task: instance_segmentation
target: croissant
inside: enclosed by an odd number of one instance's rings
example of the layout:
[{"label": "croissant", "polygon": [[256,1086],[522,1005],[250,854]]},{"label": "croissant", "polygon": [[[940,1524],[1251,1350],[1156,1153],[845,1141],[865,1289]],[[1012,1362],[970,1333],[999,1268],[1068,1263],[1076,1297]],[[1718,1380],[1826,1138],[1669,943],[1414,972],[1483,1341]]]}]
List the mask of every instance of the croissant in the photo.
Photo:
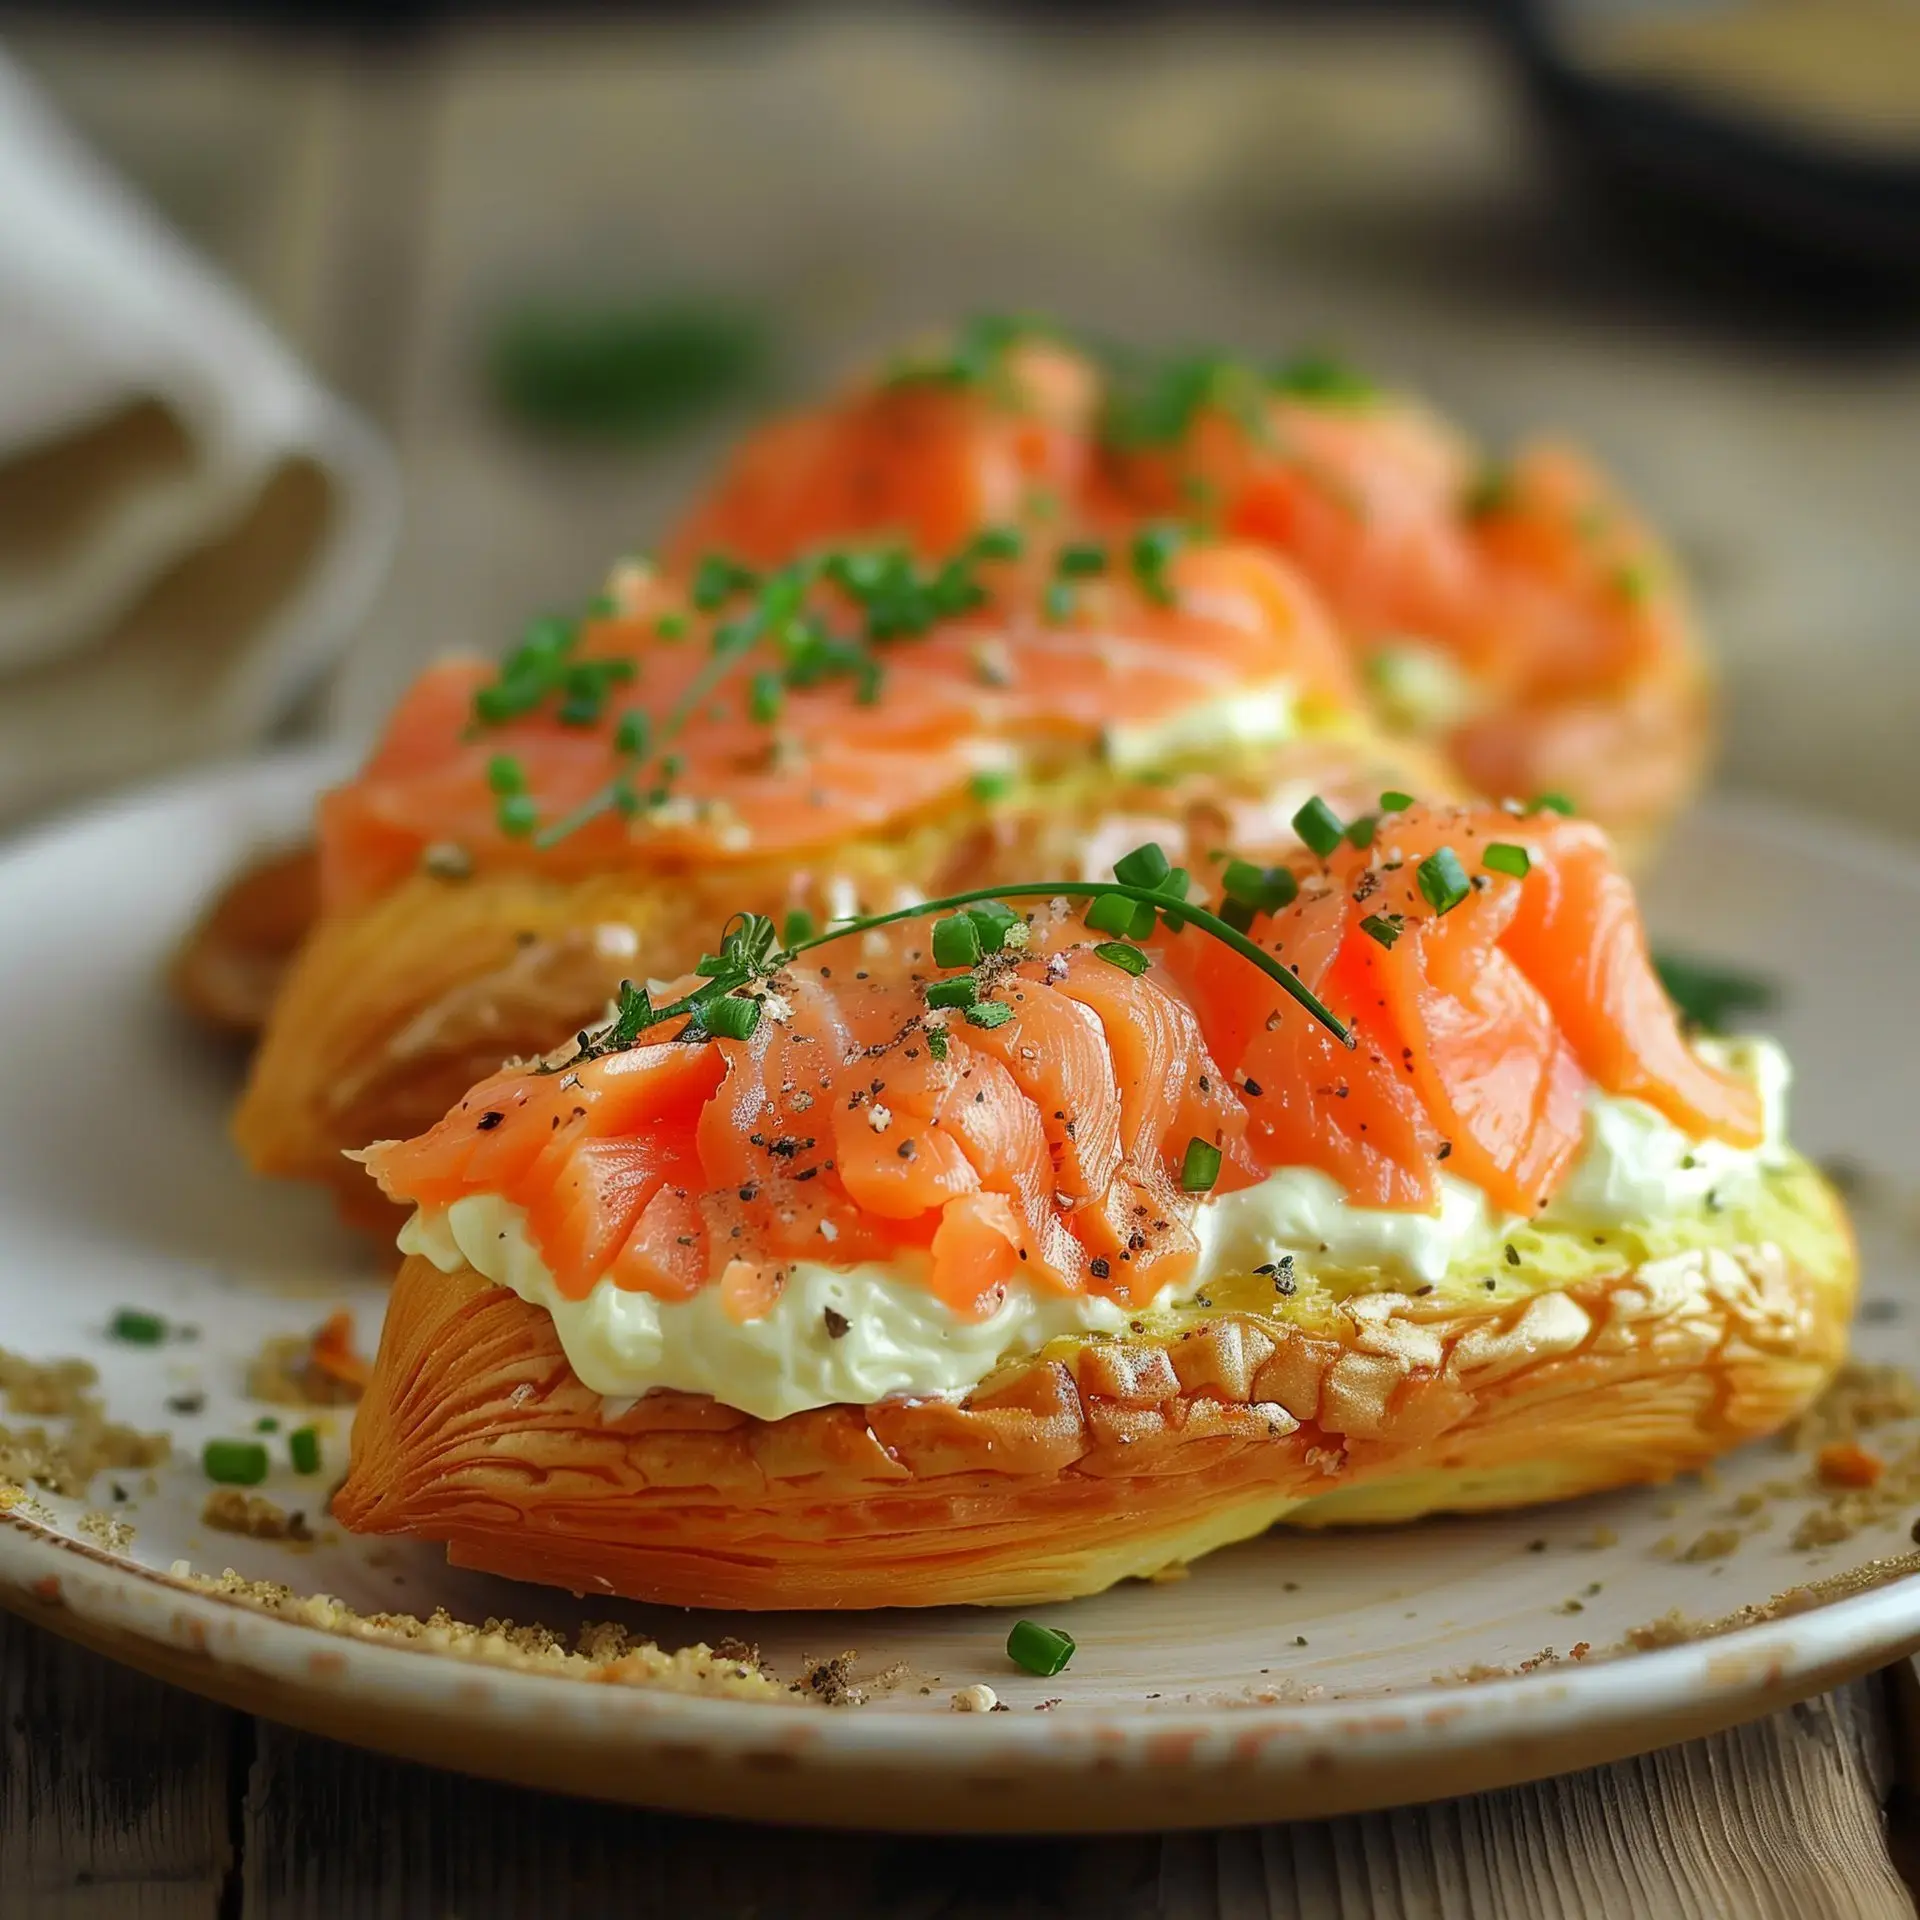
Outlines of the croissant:
[{"label": "croissant", "polygon": [[678,577],[631,566],[581,622],[546,622],[499,673],[458,661],[431,670],[406,697],[367,767],[319,805],[320,916],[280,990],[236,1118],[236,1138],[256,1170],[330,1182],[351,1212],[378,1225],[386,1212],[343,1150],[428,1127],[481,1073],[599,1018],[624,976],[671,976],[697,963],[705,930],[731,908],[818,920],[1030,871],[1092,871],[1147,831],[1193,861],[1228,844],[1267,845],[1316,786],[1350,798],[1421,778],[1427,763],[1371,728],[1342,648],[1286,563],[1249,548],[1193,546],[1144,557],[1082,549],[1077,560],[1004,553],[1012,537],[926,570],[902,554],[843,553],[762,576],[723,562]]},{"label": "croissant", "polygon": [[1700,783],[1712,742],[1712,682],[1677,565],[1630,503],[1587,458],[1547,442],[1494,461],[1424,405],[1380,389],[1320,355],[1265,369],[1217,354],[1092,356],[1045,326],[989,319],[850,388],[824,406],[777,418],[747,440],[667,544],[684,561],[715,549],[775,563],[823,539],[902,531],[933,552],[987,523],[1016,519],[1036,496],[1090,529],[1122,535],[1145,522],[1201,515],[1221,534],[1284,554],[1327,606],[1384,722],[1444,755],[1460,788],[1493,796],[1562,791],[1608,828],[1630,858],[1642,858]]},{"label": "croissant", "polygon": [[[823,405],[778,417],[748,438],[666,543],[670,567],[684,575],[720,556],[773,569],[838,542],[904,540],[922,556],[946,558],[986,529],[1024,528],[1059,556],[1055,597],[1078,597],[1078,574],[1192,519],[1285,557],[1326,607],[1365,684],[1357,694],[1393,738],[1401,783],[1501,795],[1564,791],[1610,828],[1630,861],[1642,858],[1699,782],[1712,741],[1712,685],[1677,568],[1627,502],[1577,453],[1543,446],[1491,466],[1434,414],[1318,358],[1264,371],[1214,355],[1096,361],[1049,329],[988,319],[858,382]],[[414,1075],[379,1059],[379,1045],[436,1002],[434,987],[369,1017],[369,1034],[343,1033],[337,1086],[289,1092],[290,1111],[242,1127],[259,1165],[309,1174],[363,1120],[394,1128],[424,1124],[489,1061],[493,1001],[538,1000],[556,1021],[586,1017],[607,980],[582,921],[557,905],[548,917],[579,949],[506,961],[492,938],[469,1000],[435,1023],[448,1045],[408,1098],[389,1103],[384,1083]],[[215,1025],[257,1030],[294,946],[318,910],[272,872],[246,876],[193,933],[174,970],[176,992]],[[965,864],[967,834],[986,823],[958,821],[946,847],[901,861],[907,872]],[[346,1102],[344,1130],[290,1110],[326,1097]],[[1353,791],[1362,794],[1378,769],[1362,754]],[[345,964],[374,965],[361,942]]]},{"label": "croissant", "polygon": [[1028,885],[788,946],[747,918],[670,1006],[629,988],[611,1022],[537,1064],[493,1073],[423,1135],[363,1155],[384,1194],[415,1211],[335,1517],[352,1530],[441,1540],[453,1562],[572,1589],[731,1609],[1037,1603],[1176,1566],[1279,1521],[1314,1527],[1527,1504],[1673,1476],[1796,1417],[1841,1363],[1856,1278],[1852,1236],[1836,1195],[1783,1138],[1784,1063],[1769,1043],[1690,1041],[1658,988],[1630,890],[1596,827],[1555,813],[1410,805],[1398,794],[1361,824],[1311,812],[1303,830],[1318,853],[1223,870],[1215,915],[1149,845],[1120,861],[1111,888]]}]

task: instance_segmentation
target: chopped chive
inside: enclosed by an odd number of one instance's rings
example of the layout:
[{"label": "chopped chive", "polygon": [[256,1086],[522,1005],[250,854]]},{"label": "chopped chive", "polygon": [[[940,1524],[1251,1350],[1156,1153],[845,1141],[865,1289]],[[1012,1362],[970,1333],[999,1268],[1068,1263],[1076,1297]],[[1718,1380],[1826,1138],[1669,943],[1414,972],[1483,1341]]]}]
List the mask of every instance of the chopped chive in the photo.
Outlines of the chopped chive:
[{"label": "chopped chive", "polygon": [[668,612],[659,616],[654,625],[654,631],[658,637],[671,641],[683,638],[688,631],[689,623],[687,615],[681,612]]},{"label": "chopped chive", "polygon": [[1147,597],[1163,604],[1172,604],[1175,596],[1166,571],[1185,540],[1184,531],[1178,526],[1164,523],[1143,528],[1135,534],[1130,546],[1130,558],[1135,575]]},{"label": "chopped chive", "polygon": [[754,675],[749,696],[749,711],[752,719],[759,724],[770,724],[779,717],[784,702],[784,684],[780,675],[773,671],[763,671]]},{"label": "chopped chive", "polygon": [[1193,1136],[1186,1147],[1180,1170],[1180,1184],[1183,1191],[1194,1193],[1211,1191],[1217,1180],[1223,1160],[1220,1148]]},{"label": "chopped chive", "polygon": [[297,1473],[311,1474],[319,1471],[321,1464],[321,1447],[318,1432],[312,1425],[291,1430],[288,1436],[288,1447],[291,1464]]},{"label": "chopped chive", "polygon": [[975,927],[983,953],[1001,952],[1015,937],[1012,930],[1017,926],[1025,933],[1025,923],[1021,916],[1000,901],[988,900],[970,906],[964,910]]},{"label": "chopped chive", "polygon": [[539,823],[539,809],[532,797],[524,793],[514,793],[503,796],[499,801],[496,810],[497,822],[502,833],[512,837],[522,837],[532,832]]},{"label": "chopped chive", "polygon": [[612,595],[604,592],[590,597],[583,609],[583,617],[598,620],[610,619],[618,613],[619,607]]},{"label": "chopped chive", "polygon": [[1377,815],[1364,815],[1351,822],[1346,831],[1346,838],[1353,847],[1363,850],[1371,847],[1380,823]]},{"label": "chopped chive", "polygon": [[749,1038],[757,1027],[761,1012],[760,1000],[726,995],[717,995],[711,999],[703,1002],[698,1010],[700,1023],[710,1035],[741,1040]]},{"label": "chopped chive", "polygon": [[1397,915],[1384,916],[1375,914],[1366,916],[1360,923],[1361,930],[1385,949],[1391,950],[1404,929],[1402,918]]},{"label": "chopped chive", "polygon": [[1124,894],[1109,893],[1096,896],[1089,905],[1083,917],[1086,925],[1093,931],[1117,935],[1129,935],[1136,921],[1137,903]]},{"label": "chopped chive", "polygon": [[1530,871],[1530,854],[1524,846],[1512,843],[1495,842],[1487,845],[1482,854],[1483,865],[1487,870],[1511,876],[1517,879],[1524,879]]},{"label": "chopped chive", "polygon": [[935,964],[945,968],[971,968],[980,960],[982,952],[979,929],[971,917],[963,913],[937,921],[932,928],[931,947]]},{"label": "chopped chive", "polygon": [[1270,370],[1267,381],[1276,392],[1305,399],[1352,404],[1371,400],[1379,391],[1373,382],[1337,355],[1322,348],[1301,352]]},{"label": "chopped chive", "polygon": [[1076,1651],[1076,1642],[1067,1633],[1023,1619],[1014,1625],[1007,1639],[1007,1652],[1013,1662],[1027,1672],[1038,1677],[1052,1677],[1064,1670]]},{"label": "chopped chive", "polygon": [[979,987],[971,975],[932,983],[925,990],[926,1003],[931,1008],[971,1009],[978,1000]]},{"label": "chopped chive", "polygon": [[1515,488],[1512,473],[1504,466],[1491,463],[1482,467],[1468,488],[1462,503],[1464,513],[1471,519],[1483,519],[1507,511],[1514,504]]},{"label": "chopped chive", "polygon": [[1018,558],[1024,550],[1024,538],[1017,526],[1002,526],[984,528],[974,539],[969,550],[971,557],[980,560],[1009,560]]},{"label": "chopped chive", "polygon": [[1173,871],[1163,849],[1156,843],[1149,842],[1138,847],[1114,862],[1113,869],[1115,879],[1125,885],[1153,889],[1161,887]]},{"label": "chopped chive", "polygon": [[1406,811],[1416,804],[1414,795],[1396,790],[1388,790],[1379,796],[1379,807],[1382,812],[1395,813]]},{"label": "chopped chive", "polygon": [[925,1029],[928,1050],[932,1058],[938,1061],[944,1061],[948,1058],[949,1050],[948,1036],[944,1026],[932,1025]]},{"label": "chopped chive", "polygon": [[967,1006],[963,1009],[963,1017],[971,1024],[982,1029],[994,1029],[1006,1023],[1013,1017],[1013,1009],[1004,1003],[991,1001]]},{"label": "chopped chive", "polygon": [[1322,798],[1316,794],[1294,814],[1291,824],[1295,832],[1309,849],[1323,859],[1328,858],[1341,843],[1345,833],[1345,825]]},{"label": "chopped chive", "polygon": [[1223,871],[1222,884],[1229,901],[1247,908],[1249,916],[1276,912],[1292,903],[1298,894],[1298,881],[1292,870],[1284,865],[1264,868],[1240,859],[1231,859]]},{"label": "chopped chive", "polygon": [[1649,568],[1643,563],[1630,562],[1622,565],[1614,571],[1613,584],[1620,597],[1632,606],[1640,606],[1650,598],[1653,590],[1653,579]]},{"label": "chopped chive", "polygon": [[709,554],[701,559],[697,567],[690,596],[695,608],[703,612],[713,612],[736,593],[757,584],[759,578],[752,571],[721,555]]},{"label": "chopped chive", "polygon": [[1450,847],[1444,845],[1419,863],[1416,873],[1420,891],[1440,916],[1448,913],[1464,901],[1471,891],[1471,882],[1458,857]]},{"label": "chopped chive", "polygon": [[614,744],[617,751],[623,755],[634,757],[642,755],[647,751],[651,731],[649,715],[638,709],[630,709],[621,715],[614,732]]},{"label": "chopped chive", "polygon": [[1104,572],[1108,564],[1108,555],[1105,546],[1095,542],[1070,543],[1060,549],[1055,560],[1055,571],[1064,578],[1075,578],[1095,576]]},{"label": "chopped chive", "polygon": [[817,930],[815,921],[811,913],[804,909],[796,908],[788,911],[783,920],[781,939],[783,947],[792,948],[813,938]]},{"label": "chopped chive", "polygon": [[1152,964],[1151,957],[1138,947],[1122,942],[1104,942],[1091,949],[1095,957],[1135,977],[1144,974]]},{"label": "chopped chive", "polygon": [[255,1424],[255,1432],[270,1433],[277,1432],[279,1428],[279,1421],[277,1417],[272,1415],[266,1415],[257,1420]]},{"label": "chopped chive", "polygon": [[1550,811],[1565,816],[1573,816],[1576,811],[1573,801],[1563,793],[1550,791],[1536,795],[1528,804],[1527,811],[1532,812]]},{"label": "chopped chive", "polygon": [[654,1024],[655,1017],[648,989],[636,986],[631,980],[622,980],[619,987],[614,1020],[606,1036],[610,1051],[632,1046],[649,1025]]},{"label": "chopped chive", "polygon": [[524,793],[526,786],[525,770],[517,757],[505,754],[497,754],[490,757],[487,769],[487,779],[491,791],[500,796],[509,796]]},{"label": "chopped chive", "polygon": [[137,1309],[122,1308],[115,1313],[108,1327],[109,1337],[128,1344],[148,1346],[159,1345],[168,1335],[168,1323],[160,1316]]},{"label": "chopped chive", "polygon": [[1071,618],[1076,604],[1076,594],[1070,582],[1058,579],[1048,583],[1043,596],[1043,613],[1048,622],[1056,625],[1063,624]]},{"label": "chopped chive", "polygon": [[269,1463],[265,1446],[261,1442],[215,1439],[205,1443],[202,1460],[205,1477],[222,1484],[257,1485],[267,1478]]},{"label": "chopped chive", "polygon": [[981,802],[992,802],[1008,797],[1016,783],[1016,775],[1008,769],[984,769],[973,773],[969,785],[972,796]]}]

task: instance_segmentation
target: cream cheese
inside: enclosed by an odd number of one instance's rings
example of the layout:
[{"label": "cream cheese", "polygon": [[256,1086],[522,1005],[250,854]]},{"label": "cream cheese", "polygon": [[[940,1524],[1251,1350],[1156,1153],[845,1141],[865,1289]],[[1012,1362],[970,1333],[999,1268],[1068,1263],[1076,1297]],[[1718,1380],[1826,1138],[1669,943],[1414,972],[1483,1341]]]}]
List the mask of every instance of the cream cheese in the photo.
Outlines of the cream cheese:
[{"label": "cream cheese", "polygon": [[[910,1265],[793,1263],[778,1301],[760,1318],[742,1323],[727,1314],[717,1285],[679,1302],[623,1289],[604,1277],[579,1301],[563,1296],[528,1235],[522,1210],[496,1195],[480,1194],[415,1214],[400,1235],[400,1247],[450,1272],[465,1264],[551,1315],[567,1358],[584,1385],[614,1401],[628,1401],[657,1386],[704,1394],[769,1421],[816,1406],[965,1392],[1006,1362],[1065,1334],[1118,1331],[1146,1308],[1013,1285],[993,1314],[962,1320],[933,1295]],[[1309,1272],[1316,1263],[1381,1270],[1410,1284],[1437,1283],[1458,1269],[1483,1266],[1518,1223],[1467,1182],[1444,1177],[1439,1209],[1430,1215],[1351,1206],[1333,1180],[1317,1170],[1284,1167],[1255,1187],[1204,1201],[1194,1219],[1202,1253],[1194,1275],[1153,1305],[1290,1255]],[[1567,1182],[1535,1226],[1621,1227],[1741,1204],[1783,1154],[1788,1066],[1778,1048],[1763,1039],[1701,1043],[1703,1054],[1753,1079],[1764,1097],[1767,1137],[1753,1150],[1692,1140],[1646,1103],[1594,1093],[1589,1100],[1585,1141]]]},{"label": "cream cheese", "polygon": [[1102,733],[1102,754],[1108,765],[1123,775],[1162,769],[1281,743],[1293,737],[1297,727],[1297,692],[1290,679],[1243,688],[1216,700],[1204,701],[1155,721],[1109,726]]},{"label": "cream cheese", "polygon": [[702,1393],[768,1421],[823,1404],[862,1405],[897,1394],[928,1396],[966,1391],[983,1379],[1004,1359],[1036,1350],[1060,1334],[1121,1330],[1130,1314],[1107,1299],[1010,1286],[999,1309],[979,1320],[965,1320],[946,1307],[904,1263],[837,1268],[809,1262],[792,1263],[778,1301],[762,1317],[741,1324],[726,1313],[718,1286],[708,1286],[686,1301],[668,1301],[600,1279],[583,1300],[563,1297],[528,1235],[522,1210],[497,1196],[479,1193],[434,1212],[418,1212],[399,1235],[402,1252],[422,1254],[446,1272],[465,1264],[550,1314],[572,1369],[585,1385],[612,1400],[629,1400],[655,1387]]}]

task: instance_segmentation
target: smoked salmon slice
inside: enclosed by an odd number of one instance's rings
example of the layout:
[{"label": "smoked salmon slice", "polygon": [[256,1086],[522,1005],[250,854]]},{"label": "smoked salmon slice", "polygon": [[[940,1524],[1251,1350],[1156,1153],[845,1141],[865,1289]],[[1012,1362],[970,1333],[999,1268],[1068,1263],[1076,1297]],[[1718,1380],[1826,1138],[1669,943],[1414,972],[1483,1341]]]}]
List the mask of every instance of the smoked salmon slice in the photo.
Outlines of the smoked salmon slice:
[{"label": "smoked salmon slice", "polygon": [[[523,1207],[540,1254],[583,1292],[606,1270],[624,1285],[620,1245],[672,1174],[690,1169],[713,1261],[818,1259],[826,1220],[837,1260],[998,1240],[1037,1283],[1131,1299],[1136,1271],[1189,1255],[1195,1196],[1291,1165],[1316,1166],[1337,1179],[1352,1205],[1432,1209],[1443,1172],[1481,1188],[1500,1211],[1530,1217],[1549,1207],[1580,1146],[1588,1088],[1647,1101],[1694,1135],[1753,1146],[1762,1136],[1757,1091],[1689,1046],[1651,968],[1633,899],[1594,828],[1556,814],[1413,804],[1345,830],[1321,858],[1298,853],[1287,866],[1294,897],[1247,920],[1270,973],[1170,909],[1145,943],[1102,943],[1064,896],[997,925],[1008,945],[984,952],[976,931],[947,952],[978,957],[971,971],[941,965],[934,923],[908,918],[859,937],[859,967],[835,969],[836,938],[738,989],[745,1033],[652,1024],[628,1046],[493,1075],[421,1139],[372,1147],[363,1158],[391,1200],[432,1206],[484,1192]],[[1195,1139],[1217,1153],[1203,1186],[1183,1163]],[[1335,1020],[1311,1018],[1279,972],[1312,989]]]}]

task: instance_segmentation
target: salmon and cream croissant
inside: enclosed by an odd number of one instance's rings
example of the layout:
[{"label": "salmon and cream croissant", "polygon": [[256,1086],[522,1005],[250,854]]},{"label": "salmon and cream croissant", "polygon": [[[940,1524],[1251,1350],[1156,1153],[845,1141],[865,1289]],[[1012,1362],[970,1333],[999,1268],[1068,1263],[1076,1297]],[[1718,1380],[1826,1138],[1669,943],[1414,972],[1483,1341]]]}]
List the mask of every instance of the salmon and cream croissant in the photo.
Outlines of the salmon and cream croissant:
[{"label": "salmon and cream croissant", "polygon": [[885,532],[936,549],[985,523],[1077,524],[1110,533],[1166,522],[1195,523],[1287,556],[1326,604],[1384,721],[1446,753],[1462,789],[1495,796],[1560,791],[1605,825],[1631,856],[1647,847],[1698,786],[1711,742],[1711,682],[1676,565],[1629,502],[1585,457],[1545,442],[1493,461],[1424,405],[1380,389],[1320,355],[1265,368],[1220,354],[1089,354],[1043,325],[985,318],[818,408],[774,420],[749,439],[668,544],[685,558],[716,548],[771,562],[851,532]]},{"label": "salmon and cream croissant", "polygon": [[[1296,577],[1285,589],[1232,588],[1227,599],[1291,598],[1280,626],[1322,625],[1298,600],[1302,580],[1339,638],[1360,683],[1340,691],[1397,741],[1406,778],[1494,795],[1565,792],[1633,853],[1645,847],[1695,787],[1711,740],[1709,680],[1675,568],[1626,502],[1577,454],[1539,448],[1492,466],[1430,412],[1318,360],[1263,370],[1216,355],[1095,357],[1042,326],[986,319],[811,408],[779,416],[750,437],[666,542],[667,569],[690,582],[702,564],[776,570],[848,543],[899,543],[928,567],[950,560],[983,532],[1012,532],[1049,560],[1025,577],[1030,603],[1064,624],[1100,632],[1114,615],[1102,576],[1138,556],[1147,571],[1175,537],[1228,538],[1285,558]],[[299,1110],[248,1119],[242,1134],[260,1165],[306,1172],[354,1127],[421,1125],[486,1053],[453,1037],[485,1025],[497,1000],[527,998],[532,959],[441,1020],[431,995],[345,1039],[332,1087],[291,1089],[277,1068],[266,1076]],[[298,894],[250,875],[201,922],[175,971],[176,990],[203,1017],[226,1026],[255,1022],[303,928]],[[326,951],[338,950],[340,912],[364,902],[368,866],[385,876],[422,850],[417,832],[370,860],[324,825]],[[449,1071],[423,1074],[420,1101],[388,1106],[379,1042],[397,1036],[410,1058],[427,1030],[444,1037]],[[904,862],[907,880],[965,864],[951,845],[1010,816],[948,823]],[[369,780],[385,780],[423,741],[413,710],[433,697],[419,690]],[[530,996],[557,1005],[608,974],[587,951],[558,962],[569,987]],[[1110,782],[1072,821],[1157,811]],[[596,622],[588,649],[638,652],[631,620],[617,633]],[[313,1123],[317,1098],[352,1108],[345,1130]],[[312,967],[301,967],[297,1017],[310,1029]],[[809,857],[838,830],[811,808]],[[464,850],[453,805],[438,845]],[[917,797],[884,824],[889,833],[922,811]],[[439,766],[416,769],[436,793],[446,786]],[[653,687],[637,685],[632,697],[657,714]],[[756,884],[729,896],[752,904],[768,891]],[[727,863],[766,866],[736,846]],[[481,974],[501,974],[496,940]],[[1358,793],[1377,769],[1361,756]],[[868,806],[846,833],[874,826]]]},{"label": "salmon and cream croissant", "polygon": [[425,1134],[363,1155],[386,1196],[411,1208],[401,1270],[334,1515],[350,1529],[440,1540],[453,1562],[582,1591],[744,1609],[1058,1600],[1181,1563],[1282,1520],[1310,1526],[1519,1505],[1670,1477],[1795,1417],[1840,1363],[1856,1276],[1850,1231],[1832,1191],[1783,1138],[1784,1061],[1766,1041],[1699,1043],[1683,1035],[1652,971],[1633,899],[1598,828],[1555,812],[1415,805],[1392,793],[1351,824],[1318,799],[1300,813],[1311,854],[1215,869],[1201,894],[1150,845],[1123,857],[1109,886],[1028,884],[782,946],[771,924],[741,916],[670,1003],[628,986],[612,1021],[545,1060],[492,1073]]},{"label": "salmon and cream croissant", "polygon": [[1421,761],[1372,730],[1345,653],[1294,571],[1260,549],[1165,540],[1059,546],[999,529],[930,564],[897,549],[832,549],[766,572],[712,556],[685,575],[627,566],[582,619],[543,621],[498,672],[473,661],[437,666],[413,686],[363,771],[319,803],[319,917],[278,996],[236,1122],[240,1144],[257,1170],[329,1181],[353,1203],[375,1198],[342,1150],[426,1127],[482,1073],[599,1017],[623,977],[670,977],[695,964],[708,928],[732,908],[819,922],[1025,872],[1093,873],[1146,833],[1195,861],[1225,845],[1270,843],[1316,785],[1348,793],[1417,779]]}]

